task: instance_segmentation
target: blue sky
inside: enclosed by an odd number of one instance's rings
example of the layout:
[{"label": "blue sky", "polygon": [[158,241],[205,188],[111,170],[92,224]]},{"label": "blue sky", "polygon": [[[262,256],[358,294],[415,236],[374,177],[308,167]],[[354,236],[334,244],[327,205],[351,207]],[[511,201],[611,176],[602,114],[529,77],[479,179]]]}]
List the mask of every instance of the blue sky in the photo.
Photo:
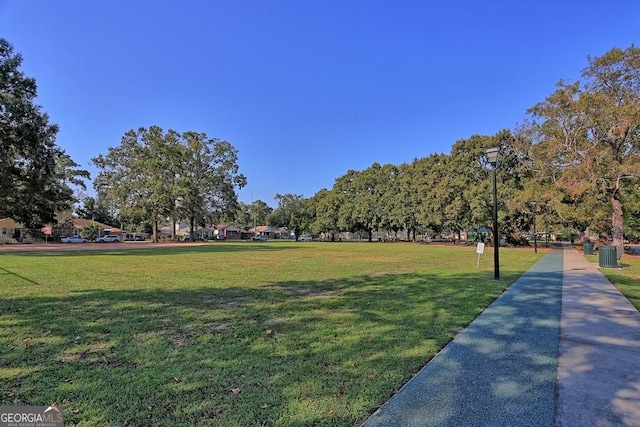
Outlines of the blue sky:
[{"label": "blue sky", "polygon": [[248,178],[248,186],[239,192],[241,201],[262,200],[275,207],[274,194],[293,193],[310,197],[350,169],[363,170],[374,162],[399,164],[434,153],[448,153],[455,142],[475,134],[491,135],[503,129],[512,129],[526,118],[526,110],[552,93],[558,80],[578,80],[589,56],[599,56],[614,46],[625,48],[640,42],[640,2],[633,0],[543,0],[522,2],[501,0],[398,1],[307,1],[131,0],[92,1],[0,0],[0,37],[5,37],[24,58],[23,71],[38,82],[38,103],[60,127],[57,142],[76,161],[96,175],[90,159],[118,144],[126,130],[155,125],[180,131],[198,131],[231,142],[239,151],[239,168]]}]

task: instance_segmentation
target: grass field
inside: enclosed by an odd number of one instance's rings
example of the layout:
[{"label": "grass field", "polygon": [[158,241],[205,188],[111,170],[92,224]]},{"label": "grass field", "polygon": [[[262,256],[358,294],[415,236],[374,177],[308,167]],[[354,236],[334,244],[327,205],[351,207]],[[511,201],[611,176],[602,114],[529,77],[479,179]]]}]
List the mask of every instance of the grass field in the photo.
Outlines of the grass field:
[{"label": "grass field", "polygon": [[493,281],[492,251],[485,252],[477,269],[475,246],[433,246],[413,244],[276,242],[247,242],[153,249],[43,253],[4,253],[0,255],[0,405],[47,405],[55,401],[64,407],[66,426],[355,426],[362,422],[418,371],[425,363],[539,258],[532,250],[501,249],[502,281]]},{"label": "grass field", "polygon": [[[626,255],[622,257],[620,264],[623,268],[604,268],[600,270],[639,311],[640,309],[640,257],[636,256]],[[598,264],[598,255],[594,256],[585,257],[591,262]]]}]

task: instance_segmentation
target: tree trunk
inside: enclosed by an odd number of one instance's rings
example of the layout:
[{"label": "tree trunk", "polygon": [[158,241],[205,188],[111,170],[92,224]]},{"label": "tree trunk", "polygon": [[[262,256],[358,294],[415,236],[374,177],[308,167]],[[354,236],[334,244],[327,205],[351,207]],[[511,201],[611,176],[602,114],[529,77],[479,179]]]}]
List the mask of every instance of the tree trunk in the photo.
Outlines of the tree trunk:
[{"label": "tree trunk", "polygon": [[614,194],[611,199],[612,209],[612,236],[613,240],[612,244],[618,248],[618,253],[622,253],[623,249],[623,217],[622,204],[617,195],[618,194]]},{"label": "tree trunk", "polygon": [[192,216],[190,218],[190,228],[189,239],[192,240],[193,238],[195,227],[195,218],[196,217]]},{"label": "tree trunk", "polygon": [[157,243],[158,241],[158,222],[156,218],[154,218],[153,223],[153,242]]}]

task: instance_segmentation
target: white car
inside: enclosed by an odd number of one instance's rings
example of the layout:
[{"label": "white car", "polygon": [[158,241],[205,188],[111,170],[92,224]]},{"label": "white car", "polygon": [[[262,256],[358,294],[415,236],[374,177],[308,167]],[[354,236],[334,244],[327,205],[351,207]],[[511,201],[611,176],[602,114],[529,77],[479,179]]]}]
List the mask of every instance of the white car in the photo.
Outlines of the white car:
[{"label": "white car", "polygon": [[96,243],[102,243],[117,242],[121,242],[120,236],[118,235],[106,235],[104,236],[99,237],[96,239]]},{"label": "white car", "polygon": [[313,241],[313,237],[308,235],[304,235],[306,236],[302,236],[298,239],[301,241]]},{"label": "white car", "polygon": [[61,242],[64,243],[87,243],[87,239],[80,237],[70,236],[72,237],[65,237],[61,238]]}]

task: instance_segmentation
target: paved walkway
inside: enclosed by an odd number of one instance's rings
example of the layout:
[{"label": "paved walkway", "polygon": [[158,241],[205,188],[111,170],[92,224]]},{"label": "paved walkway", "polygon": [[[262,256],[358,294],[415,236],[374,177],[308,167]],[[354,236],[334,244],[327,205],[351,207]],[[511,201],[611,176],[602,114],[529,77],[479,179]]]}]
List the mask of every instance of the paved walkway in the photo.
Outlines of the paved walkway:
[{"label": "paved walkway", "polygon": [[573,249],[554,250],[542,259],[520,278],[433,359],[408,383],[364,423],[362,427],[466,426],[640,426],[640,313],[606,280],[597,267]]}]

